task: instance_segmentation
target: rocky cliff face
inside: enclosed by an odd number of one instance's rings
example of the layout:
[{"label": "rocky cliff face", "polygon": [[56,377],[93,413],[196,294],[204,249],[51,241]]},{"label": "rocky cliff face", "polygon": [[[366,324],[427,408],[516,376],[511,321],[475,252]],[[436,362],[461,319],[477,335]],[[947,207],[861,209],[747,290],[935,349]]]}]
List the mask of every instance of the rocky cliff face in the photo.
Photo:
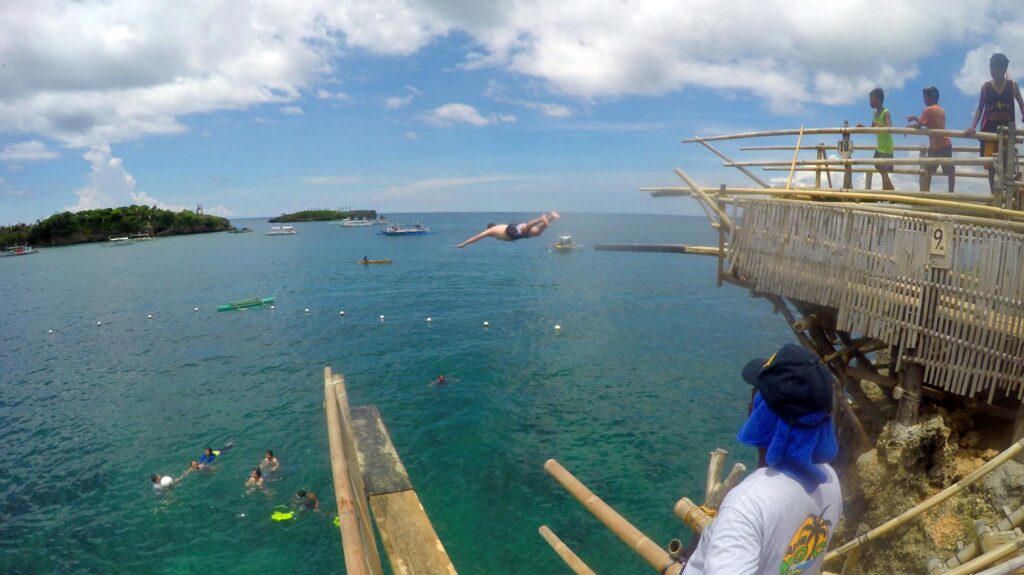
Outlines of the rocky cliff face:
[{"label": "rocky cliff face", "polygon": [[[932,407],[924,411],[917,425],[906,427],[891,422],[880,433],[875,448],[861,455],[849,468],[842,470],[845,499],[844,517],[837,532],[836,542],[844,542],[896,516],[966,476],[1009,445],[1010,425],[1004,421],[990,421],[969,410],[950,413],[940,407]],[[928,559],[935,556],[944,561],[955,552],[957,541],[970,542],[973,538],[975,520],[986,520],[992,524],[1001,517],[1003,505],[1015,509],[1024,503],[1024,465],[1011,461],[974,486],[962,492],[879,541],[869,543],[862,554],[855,572],[859,574],[925,573]],[[830,565],[828,569],[838,571],[839,565]]]}]

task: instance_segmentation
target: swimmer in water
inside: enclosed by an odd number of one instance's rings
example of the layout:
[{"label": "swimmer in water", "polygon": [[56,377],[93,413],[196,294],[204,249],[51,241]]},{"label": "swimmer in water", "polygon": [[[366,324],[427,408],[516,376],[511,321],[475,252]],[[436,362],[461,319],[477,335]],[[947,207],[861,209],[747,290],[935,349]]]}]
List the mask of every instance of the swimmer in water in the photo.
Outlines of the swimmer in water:
[{"label": "swimmer in water", "polygon": [[444,386],[447,382],[445,374],[441,373],[438,378],[429,384],[428,383],[428,387],[437,386]]},{"label": "swimmer in water", "polygon": [[245,485],[247,487],[264,488],[264,480],[260,468],[256,466],[252,471],[249,478],[247,480]]},{"label": "swimmer in water", "polygon": [[198,461],[198,469],[205,469],[210,467],[214,461],[216,457],[211,447],[204,448],[204,453]]},{"label": "swimmer in water", "polygon": [[319,507],[319,501],[315,493],[299,489],[296,494],[296,503],[301,509],[305,510],[316,511]]},{"label": "swimmer in water", "polygon": [[272,471],[276,471],[279,467],[279,461],[274,455],[273,451],[267,450],[265,454],[265,458],[261,461],[260,466],[262,469],[268,472]]},{"label": "swimmer in water", "polygon": [[503,241],[514,241],[525,238],[537,237],[543,234],[551,222],[560,219],[560,213],[553,211],[549,214],[542,214],[537,218],[524,223],[506,224],[488,224],[487,229],[457,245],[456,248],[461,248],[485,238],[490,237]]}]

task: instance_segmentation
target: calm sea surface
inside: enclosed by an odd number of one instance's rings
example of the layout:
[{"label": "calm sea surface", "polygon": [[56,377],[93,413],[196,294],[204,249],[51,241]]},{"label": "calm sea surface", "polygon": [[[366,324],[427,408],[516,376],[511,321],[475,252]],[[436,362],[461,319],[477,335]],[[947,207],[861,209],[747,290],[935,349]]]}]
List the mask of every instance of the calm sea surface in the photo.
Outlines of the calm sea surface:
[{"label": "calm sea surface", "polygon": [[[376,404],[422,500],[459,573],[568,573],[536,531],[546,523],[599,573],[642,573],[648,568],[542,470],[545,459],[555,458],[658,543],[690,535],[671,508],[683,494],[699,500],[709,451],[721,445],[749,464],[754,454],[734,441],[750,393],[737,374],[744,362],[789,340],[788,330],[767,304],[734,287],[714,288],[715,259],[691,256],[594,252],[594,243],[643,241],[717,244],[717,236],[702,218],[566,214],[543,238],[510,243],[487,240],[460,251],[452,247],[491,221],[524,220],[525,214],[424,214],[417,217],[436,232],[425,237],[392,238],[376,235],[379,228],[344,228],[323,223],[296,224],[296,236],[267,237],[265,220],[238,220],[257,232],[164,238],[124,247],[86,245],[42,250],[38,256],[0,259],[0,291],[6,298],[0,318],[0,568],[4,573],[323,573],[344,571],[339,535],[332,523],[333,494],[322,397],[324,365],[346,374],[352,404]],[[216,447],[234,441],[212,472],[189,476],[165,498],[155,498],[148,477],[154,473],[178,475],[208,445]],[[301,488],[318,492],[325,512],[278,524],[269,515]],[[265,492],[248,493],[242,483],[267,448],[274,450],[283,464]],[[216,314],[215,307],[231,299],[274,296],[277,308]],[[559,233],[570,233],[587,248],[568,255],[548,252]],[[394,259],[392,266],[356,266],[363,256]],[[446,388],[426,387],[442,371],[453,381]]]}]

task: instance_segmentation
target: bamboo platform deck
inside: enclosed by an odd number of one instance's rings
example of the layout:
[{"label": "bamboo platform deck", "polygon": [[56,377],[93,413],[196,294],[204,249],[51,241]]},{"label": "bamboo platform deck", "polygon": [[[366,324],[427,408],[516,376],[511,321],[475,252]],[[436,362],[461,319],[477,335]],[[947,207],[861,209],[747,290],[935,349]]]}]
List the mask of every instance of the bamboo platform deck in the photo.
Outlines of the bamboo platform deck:
[{"label": "bamboo platform deck", "polygon": [[383,567],[377,548],[370,511],[389,561],[391,572],[397,575],[457,575],[455,570],[416,493],[376,406],[349,407],[344,378],[327,367],[325,371],[325,400],[334,484],[346,570],[349,575],[383,575]]}]

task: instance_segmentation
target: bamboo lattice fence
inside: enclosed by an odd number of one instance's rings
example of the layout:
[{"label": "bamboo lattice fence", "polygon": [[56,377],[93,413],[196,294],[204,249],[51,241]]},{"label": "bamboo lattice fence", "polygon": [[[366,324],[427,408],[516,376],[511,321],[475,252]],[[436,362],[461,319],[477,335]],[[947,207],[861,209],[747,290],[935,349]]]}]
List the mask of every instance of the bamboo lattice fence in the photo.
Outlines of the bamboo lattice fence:
[{"label": "bamboo lattice fence", "polygon": [[[895,347],[899,362],[911,361],[925,366],[925,383],[957,395],[992,401],[998,394],[1024,400],[1024,280],[1024,234],[986,226],[855,210],[825,203],[749,199],[740,202],[741,220],[734,232],[728,255],[730,272],[751,282],[756,290],[838,309],[837,329],[882,340]],[[940,258],[932,247],[933,234],[940,226],[949,242]]]}]

